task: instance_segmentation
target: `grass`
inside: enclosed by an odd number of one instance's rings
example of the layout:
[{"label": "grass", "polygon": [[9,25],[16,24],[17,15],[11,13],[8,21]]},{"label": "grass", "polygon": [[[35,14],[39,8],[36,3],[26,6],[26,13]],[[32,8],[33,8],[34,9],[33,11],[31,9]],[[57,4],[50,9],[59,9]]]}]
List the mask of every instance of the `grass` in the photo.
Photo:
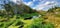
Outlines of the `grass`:
[{"label": "grass", "polygon": [[[49,28],[50,27],[50,28],[53,28],[53,24],[51,24],[51,23],[49,24],[48,22],[47,24],[44,23],[43,25],[42,23],[44,19],[43,18],[33,18],[29,20],[24,20],[24,18],[23,17],[20,17],[19,19],[16,18],[16,15],[12,18],[7,19],[7,21],[3,21],[4,20],[6,19],[4,17],[0,19],[3,19],[0,21],[0,28]],[[3,22],[2,21],[3,21]]]}]

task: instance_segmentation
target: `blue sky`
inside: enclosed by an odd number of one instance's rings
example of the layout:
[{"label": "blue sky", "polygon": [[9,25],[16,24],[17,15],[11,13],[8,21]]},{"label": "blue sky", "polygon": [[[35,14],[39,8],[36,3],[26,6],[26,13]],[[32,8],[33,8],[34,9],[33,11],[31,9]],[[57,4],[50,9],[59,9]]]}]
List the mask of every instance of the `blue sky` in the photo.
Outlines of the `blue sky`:
[{"label": "blue sky", "polygon": [[40,10],[47,10],[53,6],[56,6],[54,5],[58,6],[59,5],[60,7],[60,0],[23,0],[24,3],[29,6],[33,8],[33,9]]},{"label": "blue sky", "polygon": [[[22,0],[24,4],[28,5],[29,6],[34,9],[39,10],[47,10],[53,6],[57,5],[58,6],[59,5],[60,7],[60,0]],[[11,0],[16,3],[16,1],[21,1],[19,0]],[[4,2],[1,3],[1,0],[0,0],[0,4],[2,4]]]}]

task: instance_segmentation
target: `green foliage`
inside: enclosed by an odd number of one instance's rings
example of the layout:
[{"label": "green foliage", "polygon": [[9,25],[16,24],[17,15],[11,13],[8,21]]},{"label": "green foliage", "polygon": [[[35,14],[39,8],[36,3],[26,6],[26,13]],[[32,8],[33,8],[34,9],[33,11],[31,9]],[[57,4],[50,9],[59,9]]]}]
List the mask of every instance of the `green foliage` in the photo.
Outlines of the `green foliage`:
[{"label": "green foliage", "polygon": [[[27,22],[23,22],[27,20],[22,19],[22,17],[18,19],[16,19],[15,15],[13,18],[9,18],[9,20],[5,21],[2,20],[3,22],[0,21],[0,28],[16,28],[14,27],[19,28],[19,27],[22,28],[54,28],[53,24],[49,23],[44,23],[43,24],[44,20],[43,18],[34,18]],[[31,22],[29,25],[28,22]],[[26,23],[27,23],[27,24],[26,25]]]},{"label": "green foliage", "polygon": [[33,19],[32,24],[26,26],[23,28],[54,28],[54,25],[50,23],[43,23],[43,20],[45,19],[41,18],[36,18],[38,19]]},{"label": "green foliage", "polygon": [[38,15],[38,13],[34,13],[28,14],[24,13],[26,14],[20,15],[25,18],[27,17],[30,17]]},{"label": "green foliage", "polygon": [[[60,11],[60,7],[55,6],[55,7],[50,8],[47,12],[51,12]],[[57,11],[57,9],[58,9],[58,10]]]}]

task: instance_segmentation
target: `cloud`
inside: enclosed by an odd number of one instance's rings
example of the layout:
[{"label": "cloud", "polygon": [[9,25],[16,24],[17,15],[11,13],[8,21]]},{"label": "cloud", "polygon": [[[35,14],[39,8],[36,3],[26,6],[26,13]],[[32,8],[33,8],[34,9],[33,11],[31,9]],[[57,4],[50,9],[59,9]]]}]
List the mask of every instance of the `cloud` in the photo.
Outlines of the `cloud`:
[{"label": "cloud", "polygon": [[31,6],[34,6],[33,1],[28,1],[30,2],[23,2],[24,4],[32,8],[34,7]]},{"label": "cloud", "polygon": [[9,0],[19,5],[22,3],[22,0]]},{"label": "cloud", "polygon": [[52,2],[47,1],[45,4],[46,5],[52,5],[56,3],[57,2],[52,1]]},{"label": "cloud", "polygon": [[9,0],[16,3],[17,0]]},{"label": "cloud", "polygon": [[57,2],[53,1],[49,2],[51,1],[46,1],[45,3],[37,5],[34,9],[40,10],[45,8],[48,7],[46,8],[51,7],[57,4]]},{"label": "cloud", "polygon": [[42,0],[33,0],[33,2],[38,1],[44,1]]},{"label": "cloud", "polygon": [[29,1],[31,2],[26,3],[25,1],[25,4],[29,6],[30,5],[34,2]]},{"label": "cloud", "polygon": [[33,2],[35,1],[37,0],[33,0]]},{"label": "cloud", "polygon": [[[31,0],[33,1],[25,2],[23,0],[23,3],[33,8],[34,9],[39,10],[46,9],[44,8],[49,8],[55,5],[56,5],[60,4],[56,1],[52,0]],[[14,2],[18,4],[21,4],[19,3],[15,2],[20,0],[11,0]],[[38,4],[36,3],[39,2]],[[37,5],[36,6],[36,4],[37,4]],[[34,6],[35,7],[33,7],[33,6]]]}]

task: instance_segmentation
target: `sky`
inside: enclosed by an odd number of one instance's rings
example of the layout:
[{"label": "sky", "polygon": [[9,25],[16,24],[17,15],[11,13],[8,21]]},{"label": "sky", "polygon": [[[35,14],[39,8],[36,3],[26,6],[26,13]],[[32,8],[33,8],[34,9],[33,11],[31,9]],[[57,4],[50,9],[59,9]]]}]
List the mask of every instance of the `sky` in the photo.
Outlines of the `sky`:
[{"label": "sky", "polygon": [[[52,8],[53,6],[60,6],[60,0],[10,0],[13,1],[14,3],[17,3],[16,1],[20,1],[21,2],[22,1],[25,5],[30,6],[32,8],[37,10],[48,10],[49,8]],[[0,0],[0,4],[2,4]],[[18,4],[19,4],[19,3]]]},{"label": "sky", "polygon": [[48,10],[48,9],[53,7],[54,6],[60,6],[60,0],[23,0],[24,3],[29,6],[33,8],[33,9],[40,10]]}]

